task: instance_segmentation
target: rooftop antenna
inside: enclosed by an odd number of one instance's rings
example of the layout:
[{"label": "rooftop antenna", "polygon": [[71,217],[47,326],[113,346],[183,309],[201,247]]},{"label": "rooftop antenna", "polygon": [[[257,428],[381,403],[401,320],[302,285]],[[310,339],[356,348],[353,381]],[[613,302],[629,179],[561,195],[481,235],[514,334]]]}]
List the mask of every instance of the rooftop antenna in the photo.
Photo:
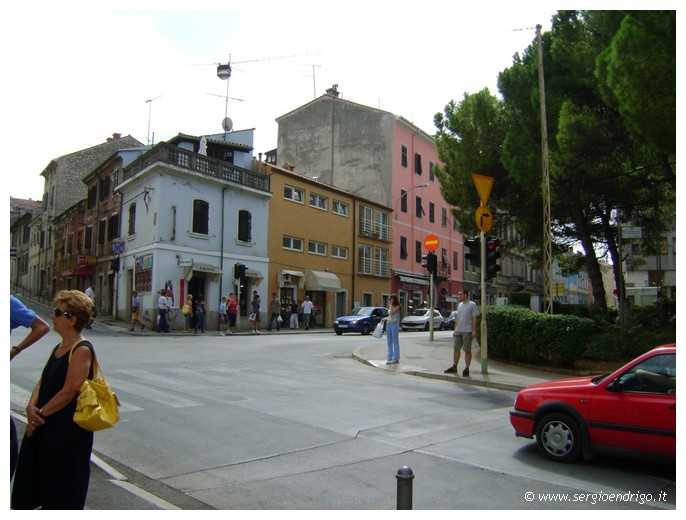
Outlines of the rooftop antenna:
[{"label": "rooftop antenna", "polygon": [[[316,79],[315,68],[317,67],[321,67],[321,65],[316,64],[312,64],[312,70],[313,90],[313,97],[315,100],[317,96],[316,89]],[[305,64],[308,65],[310,64]]]},{"label": "rooftop antenna", "polygon": [[161,95],[156,97],[146,100],[146,103],[149,103],[149,118],[148,122],[147,141],[147,145],[151,144],[150,134],[151,126],[151,118],[152,102],[161,97]]},{"label": "rooftop antenna", "polygon": [[222,126],[224,130],[226,140],[226,134],[231,131],[233,124],[228,116],[229,86],[229,80],[231,76],[232,71],[231,64],[231,53],[229,56],[229,61],[225,64],[219,64],[217,68],[217,76],[222,80],[226,81],[225,112],[225,116],[222,122]]}]

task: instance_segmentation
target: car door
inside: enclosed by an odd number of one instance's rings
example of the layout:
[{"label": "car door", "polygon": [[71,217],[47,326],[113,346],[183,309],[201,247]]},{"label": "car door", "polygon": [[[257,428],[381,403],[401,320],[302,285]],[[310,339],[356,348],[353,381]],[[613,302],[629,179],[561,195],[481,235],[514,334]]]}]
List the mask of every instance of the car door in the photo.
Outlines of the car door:
[{"label": "car door", "polygon": [[673,456],[676,451],[676,354],[659,354],[646,359],[630,367],[623,372],[602,383],[593,394],[590,410],[589,430],[594,446]]}]

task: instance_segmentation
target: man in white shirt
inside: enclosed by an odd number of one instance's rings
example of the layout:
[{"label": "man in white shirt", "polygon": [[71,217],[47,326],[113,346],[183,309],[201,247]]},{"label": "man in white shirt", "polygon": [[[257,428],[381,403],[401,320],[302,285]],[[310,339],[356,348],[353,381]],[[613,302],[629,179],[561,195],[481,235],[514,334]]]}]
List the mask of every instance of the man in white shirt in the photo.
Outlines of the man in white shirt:
[{"label": "man in white shirt", "polygon": [[304,301],[302,305],[304,322],[304,326],[305,330],[309,330],[309,327],[313,308],[313,304],[310,300],[310,296],[306,296]]},{"label": "man in white shirt", "polygon": [[169,325],[167,321],[167,313],[169,309],[169,305],[165,290],[161,289],[159,292],[158,305],[157,305],[159,316],[156,332],[158,333],[163,332],[168,333],[170,332]]},{"label": "man in white shirt", "polygon": [[86,326],[87,330],[92,328],[92,323],[97,315],[96,310],[96,306],[95,297],[96,299],[95,290],[95,282],[92,282],[87,288],[84,292],[91,300],[93,304],[92,317],[91,322]]},{"label": "man in white shirt", "polygon": [[460,360],[461,348],[465,353],[465,367],[462,373],[463,377],[469,377],[469,369],[472,357],[471,348],[473,339],[477,337],[477,323],[479,315],[479,310],[477,305],[469,299],[469,295],[468,291],[464,289],[458,292],[459,303],[455,323],[455,328],[453,334],[454,340],[453,349],[454,347],[453,365],[444,371],[446,373],[456,373],[459,360]]}]

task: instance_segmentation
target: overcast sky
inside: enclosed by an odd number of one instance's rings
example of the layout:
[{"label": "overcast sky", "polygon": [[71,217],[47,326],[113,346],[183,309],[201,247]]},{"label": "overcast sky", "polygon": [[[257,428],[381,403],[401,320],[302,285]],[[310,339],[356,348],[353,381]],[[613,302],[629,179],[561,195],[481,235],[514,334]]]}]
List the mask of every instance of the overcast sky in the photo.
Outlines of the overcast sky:
[{"label": "overcast sky", "polygon": [[228,84],[228,112],[235,129],[255,128],[255,154],[276,148],[277,118],[323,94],[333,84],[337,84],[342,98],[404,116],[429,134],[434,133],[433,118],[449,101],[488,87],[495,94],[498,73],[512,64],[513,54],[522,52],[534,39],[537,23],[547,31],[556,8],[554,2],[510,2],[404,1],[386,2],[352,0],[333,2],[290,0],[163,1],[116,1],[117,11],[90,6],[100,2],[34,2],[10,9],[0,37],[2,60],[3,177],[12,181],[6,187],[12,197],[40,199],[44,190],[41,172],[51,159],[101,143],[114,132],[157,143],[180,133],[197,135],[221,132],[226,106],[226,83],[216,77],[217,64],[232,61],[233,74]]}]

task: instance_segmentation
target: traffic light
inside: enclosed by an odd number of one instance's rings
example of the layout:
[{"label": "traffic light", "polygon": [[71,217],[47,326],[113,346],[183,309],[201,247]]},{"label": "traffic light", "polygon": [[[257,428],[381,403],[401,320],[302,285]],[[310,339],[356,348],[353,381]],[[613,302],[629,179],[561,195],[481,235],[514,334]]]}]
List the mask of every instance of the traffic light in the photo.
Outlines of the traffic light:
[{"label": "traffic light", "polygon": [[240,263],[236,263],[234,269],[234,278],[237,279],[243,279],[245,276],[246,268],[247,270],[246,266]]},{"label": "traffic light", "polygon": [[485,279],[489,280],[495,277],[501,268],[496,262],[501,256],[498,250],[500,243],[499,239],[486,236],[486,247],[485,270]]},{"label": "traffic light", "polygon": [[429,252],[428,254],[422,257],[423,262],[422,267],[435,276],[437,275],[437,257],[433,252]]},{"label": "traffic light", "polygon": [[465,252],[465,258],[470,261],[471,265],[475,267],[481,267],[481,243],[480,236],[476,236],[472,238],[465,240],[465,247],[469,248],[469,252]]}]

